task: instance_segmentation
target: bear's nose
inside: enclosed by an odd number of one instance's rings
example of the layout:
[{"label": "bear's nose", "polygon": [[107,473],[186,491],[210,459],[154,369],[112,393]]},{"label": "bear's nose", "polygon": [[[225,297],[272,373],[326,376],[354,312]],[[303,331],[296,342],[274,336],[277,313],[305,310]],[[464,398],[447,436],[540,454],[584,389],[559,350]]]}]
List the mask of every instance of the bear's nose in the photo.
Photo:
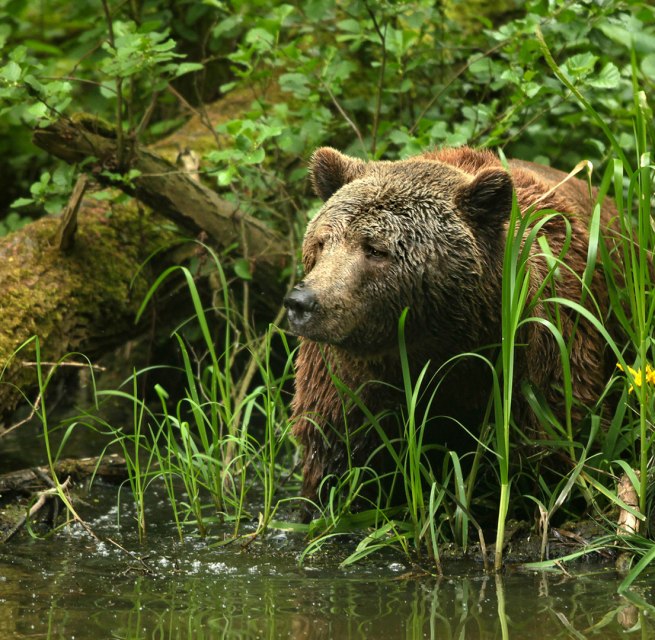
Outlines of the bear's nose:
[{"label": "bear's nose", "polygon": [[315,292],[310,288],[305,287],[302,282],[294,287],[284,300],[284,305],[287,309],[289,322],[293,330],[298,330],[309,321],[312,314],[318,307],[318,301]]}]

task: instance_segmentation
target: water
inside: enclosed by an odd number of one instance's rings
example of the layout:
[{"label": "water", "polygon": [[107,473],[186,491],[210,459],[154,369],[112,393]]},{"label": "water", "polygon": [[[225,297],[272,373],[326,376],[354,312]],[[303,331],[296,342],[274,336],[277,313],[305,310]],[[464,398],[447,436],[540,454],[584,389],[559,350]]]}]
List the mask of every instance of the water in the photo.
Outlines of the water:
[{"label": "water", "polygon": [[655,638],[654,609],[645,603],[655,603],[655,574],[642,580],[629,597],[640,605],[616,594],[619,577],[610,569],[590,564],[574,566],[575,576],[558,573],[512,571],[503,576],[485,575],[478,564],[461,561],[445,564],[446,577],[418,576],[401,556],[390,554],[353,567],[338,569],[338,560],[345,552],[336,545],[300,566],[297,561],[303,543],[295,536],[280,535],[243,547],[239,542],[216,547],[194,537],[180,542],[169,522],[163,503],[150,506],[151,528],[144,544],[137,541],[129,515],[118,528],[114,489],[94,490],[96,507],[85,509],[97,540],[77,524],[46,539],[19,538],[0,548],[0,639],[178,639],[251,638],[337,639],[356,638],[384,640],[418,638],[450,639],[543,638]]},{"label": "water", "polygon": [[[429,638],[437,640],[615,638],[655,639],[655,570],[642,577],[626,597],[616,595],[620,578],[611,567],[588,563],[566,567],[570,574],[533,572],[512,568],[503,576],[486,575],[479,564],[463,561],[445,562],[443,578],[418,573],[403,556],[391,552],[343,570],[337,565],[353,548],[353,543],[333,543],[299,567],[298,560],[305,543],[298,535],[278,534],[245,546],[239,542],[218,546],[191,536],[180,542],[165,501],[152,492],[148,509],[148,538],[142,543],[137,540],[133,513],[124,498],[118,523],[117,488],[95,486],[79,510],[97,537],[75,524],[45,538],[31,538],[25,531],[0,548],[0,640],[71,639],[179,639],[200,640],[220,638],[366,639],[385,640]],[[12,469],[25,461],[9,458],[12,448],[23,453],[31,448],[15,445],[10,438],[3,440],[2,462]]]}]

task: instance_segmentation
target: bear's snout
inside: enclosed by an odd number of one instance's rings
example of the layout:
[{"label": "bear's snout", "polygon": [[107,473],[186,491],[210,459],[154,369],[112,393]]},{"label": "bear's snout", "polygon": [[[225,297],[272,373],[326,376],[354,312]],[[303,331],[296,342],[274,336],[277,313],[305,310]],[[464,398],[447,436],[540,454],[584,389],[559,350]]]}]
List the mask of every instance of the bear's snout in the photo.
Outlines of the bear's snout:
[{"label": "bear's snout", "polygon": [[293,288],[284,300],[284,306],[287,308],[289,323],[293,332],[303,336],[303,330],[310,322],[313,314],[318,308],[318,300],[316,294],[312,289],[307,287],[301,282]]}]

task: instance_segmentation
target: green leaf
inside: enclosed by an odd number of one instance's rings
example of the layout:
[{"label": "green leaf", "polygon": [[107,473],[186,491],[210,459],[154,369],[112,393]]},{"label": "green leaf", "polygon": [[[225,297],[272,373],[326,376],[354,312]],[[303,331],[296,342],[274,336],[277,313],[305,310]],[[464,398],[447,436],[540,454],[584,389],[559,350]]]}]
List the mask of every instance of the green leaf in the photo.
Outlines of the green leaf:
[{"label": "green leaf", "polygon": [[7,24],[0,24],[0,49],[3,49],[5,47],[7,39],[11,36],[12,31],[11,27]]},{"label": "green leaf", "polygon": [[285,73],[280,76],[279,83],[282,90],[293,94],[299,97],[306,97],[310,94],[310,90],[308,86],[308,79],[306,75],[302,73]]},{"label": "green leaf", "polygon": [[26,198],[22,197],[15,200],[11,203],[11,207],[13,208],[17,208],[32,204],[34,203],[34,199],[32,198]]},{"label": "green leaf", "polygon": [[309,0],[304,3],[303,8],[305,13],[310,20],[316,23],[318,23],[325,18],[328,13],[334,10],[334,0]]},{"label": "green leaf", "polygon": [[19,81],[21,73],[21,67],[17,63],[12,60],[5,65],[0,71],[0,77],[4,78],[8,82],[15,82]]},{"label": "green leaf", "polygon": [[346,19],[337,23],[337,27],[343,31],[354,33],[360,33],[361,29],[360,22],[354,19]]},{"label": "green leaf", "polygon": [[24,43],[33,53],[41,53],[59,57],[60,58],[64,58],[65,56],[64,52],[60,48],[48,43],[36,40],[31,39],[27,39]]},{"label": "green leaf", "polygon": [[25,61],[27,57],[28,52],[26,47],[22,44],[15,47],[10,53],[10,59],[17,62],[21,63]]},{"label": "green leaf", "polygon": [[216,173],[217,181],[218,185],[224,187],[230,185],[237,171],[231,166],[224,170],[220,171]]},{"label": "green leaf", "polygon": [[174,65],[175,69],[174,77],[179,77],[185,74],[196,71],[200,71],[204,68],[202,64],[189,62],[185,62],[178,65]]},{"label": "green leaf", "polygon": [[98,201],[113,201],[116,195],[114,191],[108,190],[104,190],[100,191],[91,193],[90,197]]},{"label": "green leaf", "polygon": [[227,18],[221,21],[213,28],[212,33],[212,38],[219,38],[223,35],[233,31],[238,27],[242,20],[241,16],[235,15]]},{"label": "green leaf", "polygon": [[264,51],[269,50],[273,47],[275,40],[274,36],[267,30],[260,28],[252,28],[247,34],[245,39],[246,43],[253,45],[258,51]]},{"label": "green leaf", "polygon": [[267,139],[277,137],[283,132],[283,128],[281,126],[272,124],[262,124],[260,127],[258,139],[261,142]]},{"label": "green leaf", "polygon": [[616,66],[612,63],[607,63],[603,68],[598,75],[588,80],[588,84],[596,88],[607,89],[615,88],[619,85],[620,79],[620,75]]},{"label": "green leaf", "polygon": [[240,258],[235,261],[233,267],[236,275],[243,280],[252,280],[252,276],[250,272],[250,266],[249,261],[245,258]]},{"label": "green leaf", "polygon": [[48,115],[48,107],[41,102],[36,102],[28,107],[25,111],[27,115],[31,116],[32,120],[38,120],[41,118],[46,118]]},{"label": "green leaf", "polygon": [[265,152],[263,147],[258,147],[250,152],[243,155],[242,161],[246,164],[258,164],[264,161],[265,156]]},{"label": "green leaf", "polygon": [[48,197],[44,202],[43,206],[46,212],[52,215],[60,213],[66,201],[62,198],[56,197]]},{"label": "green leaf", "polygon": [[486,58],[480,58],[471,62],[468,69],[468,73],[473,76],[479,81],[486,82],[491,78],[492,65],[490,59],[485,57]]},{"label": "green leaf", "polygon": [[581,76],[590,73],[593,69],[598,59],[598,57],[588,52],[578,54],[571,57],[566,61],[566,69],[572,76]]},{"label": "green leaf", "polygon": [[655,81],[655,53],[651,53],[644,57],[641,63],[641,69],[645,76],[649,78],[651,81]]}]

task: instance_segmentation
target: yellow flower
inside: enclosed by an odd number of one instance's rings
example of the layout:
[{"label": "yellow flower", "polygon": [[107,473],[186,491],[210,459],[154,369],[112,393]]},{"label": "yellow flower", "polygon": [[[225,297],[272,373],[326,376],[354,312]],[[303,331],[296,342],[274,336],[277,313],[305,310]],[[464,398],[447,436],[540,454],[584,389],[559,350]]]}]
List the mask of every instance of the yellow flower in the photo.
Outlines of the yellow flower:
[{"label": "yellow flower", "polygon": [[[633,384],[629,388],[628,392],[632,393],[635,387],[641,387],[644,382],[644,376],[641,369],[636,370],[629,366],[628,367],[628,371]],[[655,369],[647,362],[645,372],[645,381],[647,385],[655,386]],[[624,371],[624,369],[620,363],[617,363],[617,368],[622,371]]]},{"label": "yellow flower", "polygon": [[650,364],[646,364],[646,377],[647,383],[653,386],[655,386],[655,370]]}]

